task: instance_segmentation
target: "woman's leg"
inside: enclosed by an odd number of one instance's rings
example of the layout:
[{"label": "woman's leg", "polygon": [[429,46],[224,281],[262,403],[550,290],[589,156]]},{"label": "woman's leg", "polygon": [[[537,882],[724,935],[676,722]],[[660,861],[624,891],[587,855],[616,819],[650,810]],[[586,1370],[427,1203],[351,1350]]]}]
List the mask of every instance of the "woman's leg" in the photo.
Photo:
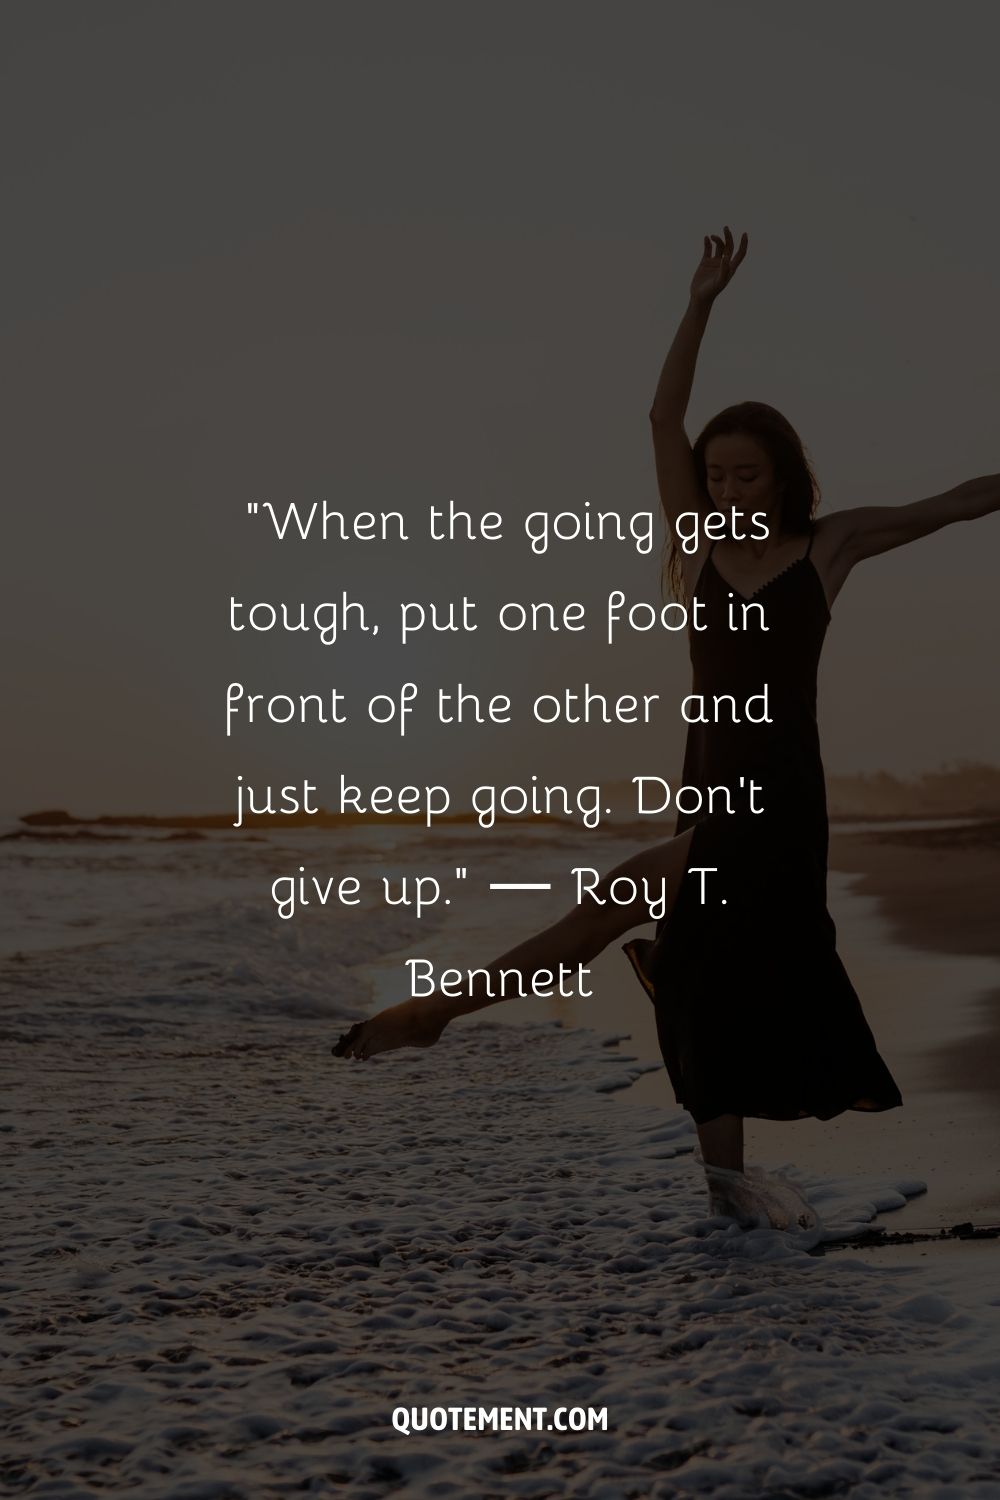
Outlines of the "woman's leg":
[{"label": "woman's leg", "polygon": [[703,1161],[706,1166],[715,1166],[740,1172],[744,1170],[743,1150],[744,1144],[742,1116],[727,1114],[696,1126]]},{"label": "woman's leg", "polygon": [[[367,1058],[378,1052],[404,1046],[429,1046],[437,1040],[447,1023],[456,1017],[501,1002],[510,996],[486,992],[497,989],[501,970],[515,971],[528,981],[537,970],[558,970],[559,965],[586,965],[616,938],[651,920],[648,905],[641,896],[631,905],[615,905],[609,898],[613,881],[630,878],[641,891],[644,878],[658,891],[662,880],[666,916],[673,909],[686,869],[694,828],[644,851],[613,869],[584,900],[560,920],[498,958],[458,996],[444,996],[440,992],[403,1002],[353,1026],[334,1047],[334,1055]],[[510,982],[512,996],[522,987]]]}]

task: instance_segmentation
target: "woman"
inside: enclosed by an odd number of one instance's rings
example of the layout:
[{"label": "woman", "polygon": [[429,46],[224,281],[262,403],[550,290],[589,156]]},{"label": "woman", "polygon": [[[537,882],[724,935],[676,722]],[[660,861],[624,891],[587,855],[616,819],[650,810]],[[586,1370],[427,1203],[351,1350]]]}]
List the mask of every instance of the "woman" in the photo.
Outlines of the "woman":
[{"label": "woman", "polygon": [[687,307],[662,371],[650,414],[658,484],[671,536],[690,534],[678,517],[713,512],[726,519],[701,528],[691,555],[674,545],[670,565],[674,592],[701,600],[703,629],[689,630],[695,693],[706,708],[699,723],[693,699],[682,784],[703,789],[725,783],[733,790],[734,810],[679,816],[675,838],[644,851],[609,873],[592,894],[560,921],[489,965],[458,1000],[440,994],[406,1001],[352,1027],[332,1051],[363,1059],[394,1047],[432,1045],[450,1019],[500,1001],[495,982],[503,969],[523,975],[587,962],[650,915],[645,897],[622,907],[607,898],[612,881],[632,879],[638,892],[663,889],[667,901],[655,942],[634,939],[623,947],[655,1007],[660,1045],[676,1097],[695,1119],[713,1210],[751,1219],[763,1206],[772,1224],[816,1222],[791,1185],[743,1168],[743,1118],[830,1118],[846,1110],[880,1111],[901,1105],[899,1090],[879,1053],[836,949],[835,928],[826,906],[827,810],[816,718],[816,674],[832,604],[855,564],[960,520],[974,519],[1000,508],[1000,475],[972,480],[940,495],[900,507],[859,507],[813,520],[819,490],[797,434],[779,413],[759,403],[746,402],[716,415],[692,447],[683,428],[699,348],[711,308],[747,253],[746,233],[737,250],[728,225],[723,238],[707,235]]}]

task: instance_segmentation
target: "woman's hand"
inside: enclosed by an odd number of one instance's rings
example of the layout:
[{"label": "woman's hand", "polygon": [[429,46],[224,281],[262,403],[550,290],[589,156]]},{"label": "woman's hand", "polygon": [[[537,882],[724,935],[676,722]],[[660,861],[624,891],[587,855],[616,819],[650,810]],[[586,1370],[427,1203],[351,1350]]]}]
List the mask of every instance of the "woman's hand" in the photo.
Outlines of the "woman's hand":
[{"label": "woman's hand", "polygon": [[734,239],[729,226],[724,226],[725,240],[713,235],[704,237],[704,255],[692,279],[690,294],[692,302],[708,307],[726,286],[745,256],[749,238],[746,233],[742,235],[739,247],[734,254]]}]

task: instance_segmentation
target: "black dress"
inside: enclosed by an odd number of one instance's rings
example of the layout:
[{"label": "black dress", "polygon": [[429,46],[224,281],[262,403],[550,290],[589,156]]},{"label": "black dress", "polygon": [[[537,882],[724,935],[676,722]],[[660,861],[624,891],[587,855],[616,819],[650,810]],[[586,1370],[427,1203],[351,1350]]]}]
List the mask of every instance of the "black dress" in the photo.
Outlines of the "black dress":
[{"label": "black dress", "polygon": [[[822,583],[808,552],[746,599],[724,582],[709,552],[695,591],[704,604],[702,631],[689,630],[694,693],[703,695],[710,715],[714,695],[733,695],[739,723],[724,704],[718,722],[690,723],[682,779],[686,787],[730,786],[735,810],[678,815],[676,833],[695,827],[681,889],[670,914],[658,923],[656,940],[634,939],[622,946],[655,1007],[659,1044],[677,1100],[700,1124],[723,1113],[783,1120],[811,1116],[826,1120],[846,1110],[885,1110],[902,1104],[900,1092],[878,1052],[855,990],[836,951],[836,929],[827,908],[828,820],[816,714],[817,667],[830,616]],[[766,682],[769,724],[746,721],[746,700],[762,693]],[[740,623],[743,602],[763,605],[763,630],[759,610],[748,610],[746,629],[729,629],[729,608]],[[760,785],[754,814],[739,779]],[[760,718],[765,705],[759,695],[750,712]],[[715,867],[716,873],[698,876],[696,867]]]}]

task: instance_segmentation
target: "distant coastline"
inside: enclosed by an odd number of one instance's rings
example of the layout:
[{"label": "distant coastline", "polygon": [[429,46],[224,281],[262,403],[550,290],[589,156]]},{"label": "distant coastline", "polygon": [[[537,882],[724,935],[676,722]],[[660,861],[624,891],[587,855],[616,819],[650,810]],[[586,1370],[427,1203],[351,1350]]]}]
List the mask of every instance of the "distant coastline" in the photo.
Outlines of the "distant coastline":
[{"label": "distant coastline", "polygon": [[[244,815],[242,829],[234,829],[235,812],[194,815],[103,814],[92,818],[78,817],[63,809],[24,813],[17,821],[25,826],[0,835],[0,840],[34,837],[61,838],[87,837],[104,838],[126,838],[128,834],[103,831],[114,830],[154,829],[172,833],[175,838],[200,837],[203,833],[229,830],[236,837],[246,836],[245,830],[336,829],[358,826],[417,826],[416,817],[404,813],[368,814],[335,814],[322,809],[315,814],[269,815]],[[542,814],[530,817],[496,814],[496,824],[524,823],[573,826],[573,820]],[[479,826],[475,812],[436,815],[433,826],[446,825]]]},{"label": "distant coastline", "polygon": [[[829,816],[831,823],[1000,818],[1000,768],[986,764],[958,763],[908,779],[886,771],[850,775],[830,774],[827,778]],[[180,838],[227,830],[234,834],[235,811],[204,814],[102,814],[87,818],[57,807],[18,815],[19,828],[1,835],[3,839],[34,837],[127,837],[125,830],[159,830]],[[332,813],[323,808],[316,813],[244,815],[241,836],[248,830],[321,828],[327,830],[361,826],[417,826],[418,817],[409,813]],[[672,825],[674,814],[640,818],[622,816],[635,797],[630,780],[616,780],[604,784],[604,791],[618,812],[607,821],[609,833]],[[576,827],[575,819],[550,814],[512,815],[496,814],[496,825],[528,824]],[[478,815],[470,810],[445,814],[434,818],[434,826],[478,826]]]}]

